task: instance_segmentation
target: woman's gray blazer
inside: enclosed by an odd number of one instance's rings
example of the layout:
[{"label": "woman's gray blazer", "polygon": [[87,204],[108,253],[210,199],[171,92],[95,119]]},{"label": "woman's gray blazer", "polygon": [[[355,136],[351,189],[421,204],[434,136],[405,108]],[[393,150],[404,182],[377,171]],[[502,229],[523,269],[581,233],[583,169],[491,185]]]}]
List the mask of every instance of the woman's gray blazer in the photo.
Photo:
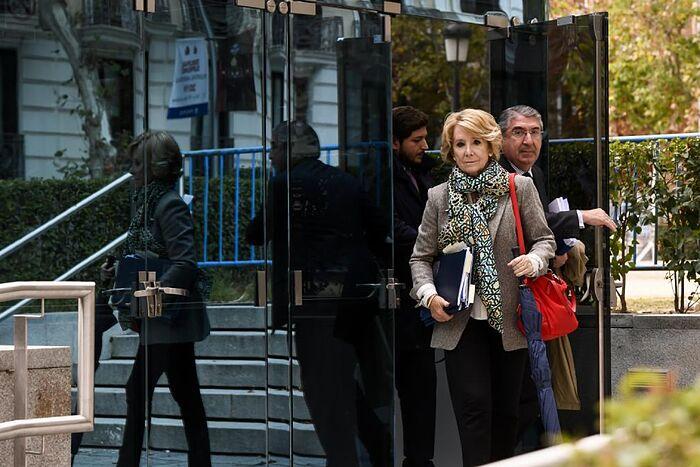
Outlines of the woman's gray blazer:
[{"label": "woman's gray blazer", "polygon": [[[519,302],[518,279],[507,265],[513,258],[512,247],[517,246],[515,220],[509,194],[507,193],[498,200],[497,211],[488,224],[493,245],[502,298],[503,314],[503,333],[502,337],[504,349],[510,351],[528,347],[526,341],[517,327],[517,307]],[[410,262],[413,281],[412,295],[415,299],[417,290],[425,284],[433,282],[433,260],[439,254],[437,242],[438,235],[448,219],[448,187],[446,182],[429,190],[428,199]],[[555,246],[554,237],[546,222],[543,209],[535,187],[531,179],[523,176],[515,176],[515,182],[527,252],[535,254],[541,259],[544,266],[537,274],[545,274],[550,259],[554,257]],[[458,313],[448,322],[436,323],[432,336],[431,347],[451,350],[456,347],[469,318],[469,313]]]}]

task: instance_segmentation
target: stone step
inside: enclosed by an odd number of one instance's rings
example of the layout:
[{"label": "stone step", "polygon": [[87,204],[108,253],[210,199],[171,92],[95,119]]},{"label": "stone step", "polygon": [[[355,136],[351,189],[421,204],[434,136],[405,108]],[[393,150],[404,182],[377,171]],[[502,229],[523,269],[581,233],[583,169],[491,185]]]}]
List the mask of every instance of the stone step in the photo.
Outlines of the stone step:
[{"label": "stone step", "polygon": [[[213,331],[206,339],[195,344],[195,353],[197,357],[204,358],[262,358],[266,357],[265,346],[269,347],[267,354],[282,357],[287,355],[287,335],[285,331],[268,332],[266,340],[265,330],[227,331],[218,331]],[[111,349],[110,356],[114,358],[131,359],[136,355],[139,343],[139,334],[129,332],[115,335],[110,338]]]},{"label": "stone step", "polygon": [[[197,366],[198,379],[201,387],[210,387],[248,389],[271,387],[286,388],[288,384],[289,374],[289,363],[288,359],[267,358],[268,365],[267,369],[264,359],[255,360],[233,359],[197,359]],[[126,383],[133,367],[133,360],[110,359],[101,361],[95,376],[95,385],[123,387]],[[298,362],[292,360],[292,374],[294,387],[298,388],[300,379]],[[162,375],[157,384],[161,386],[167,385],[166,375]]]},{"label": "stone step", "polygon": [[248,305],[228,305],[220,304],[218,305],[208,305],[207,310],[209,317],[211,328],[215,330],[238,330],[249,329],[264,330],[266,325],[265,320],[265,307],[256,307]]},{"label": "stone step", "polygon": [[[211,448],[212,454],[264,454],[266,446],[266,431],[269,436],[269,446],[271,454],[286,454],[289,449],[289,424],[275,422],[261,423],[236,421],[234,422],[208,421]],[[181,450],[187,446],[183,427],[180,420],[154,417],[151,425],[150,446],[156,449]],[[85,434],[82,445],[87,448],[92,447],[115,448],[121,445],[125,420],[121,418],[108,418],[96,417],[94,431]],[[324,453],[312,424],[293,422],[295,452],[303,456],[323,457]]]},{"label": "stone step", "polygon": [[[74,461],[73,467],[80,467],[111,466],[117,463],[118,455],[118,448],[91,448],[82,446]],[[152,467],[187,467],[187,453],[179,451],[157,450],[152,448],[147,452],[143,450],[140,465]],[[217,467],[246,467],[266,465],[267,457],[263,455],[236,455],[214,454],[211,458],[212,466]],[[295,453],[293,463],[294,467],[308,466],[313,467],[326,467],[326,458],[302,456]],[[269,456],[269,465],[286,466],[292,464],[287,456],[273,455]]]},{"label": "stone step", "polygon": [[[208,419],[231,419],[245,421],[263,421],[267,418],[275,420],[289,420],[289,414],[288,391],[272,389],[268,390],[267,409],[264,390],[217,389],[205,389],[200,390]],[[95,390],[95,415],[103,417],[124,417],[126,413],[126,403],[125,392],[124,388],[98,387]],[[180,408],[171,395],[168,387],[157,387],[154,392],[152,410],[153,415],[157,417],[181,417]],[[301,391],[294,391],[293,408],[294,420],[309,422],[310,416]],[[77,391],[73,389],[74,399]]]}]

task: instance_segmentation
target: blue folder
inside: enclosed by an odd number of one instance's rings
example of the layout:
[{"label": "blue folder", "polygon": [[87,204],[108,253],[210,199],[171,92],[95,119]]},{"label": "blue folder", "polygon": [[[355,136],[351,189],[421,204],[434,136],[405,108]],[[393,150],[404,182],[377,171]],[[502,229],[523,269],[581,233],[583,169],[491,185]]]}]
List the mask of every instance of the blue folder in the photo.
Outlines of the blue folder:
[{"label": "blue folder", "polygon": [[[454,314],[469,308],[470,306],[463,304],[459,307],[457,305],[460,285],[464,268],[465,254],[469,251],[465,249],[455,253],[445,254],[440,254],[434,264],[434,282],[436,289],[438,295],[448,301],[450,306],[444,310],[449,314]],[[431,326],[436,323],[429,310],[424,307],[420,307],[420,318],[426,327]],[[471,277],[471,269],[469,273]]]}]

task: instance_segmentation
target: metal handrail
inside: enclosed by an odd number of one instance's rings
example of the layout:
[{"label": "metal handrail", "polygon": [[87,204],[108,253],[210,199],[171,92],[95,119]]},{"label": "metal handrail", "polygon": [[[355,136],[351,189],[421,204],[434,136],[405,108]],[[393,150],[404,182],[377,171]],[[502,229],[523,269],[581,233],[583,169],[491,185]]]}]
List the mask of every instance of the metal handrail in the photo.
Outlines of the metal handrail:
[{"label": "metal handrail", "polygon": [[[13,420],[0,423],[0,440],[14,439],[32,436],[41,436],[54,434],[92,431],[94,422],[94,340],[95,306],[95,282],[60,282],[38,281],[36,282],[17,282],[0,284],[0,302],[22,299],[78,299],[78,359],[77,382],[78,395],[76,415]],[[25,332],[19,338],[21,349],[17,349],[18,336],[15,334],[15,362],[26,364],[26,320],[33,315],[17,315],[16,319],[21,323],[20,328]],[[19,368],[15,367],[16,378],[20,378]],[[24,455],[24,451],[20,453],[15,449],[15,456]],[[26,396],[26,387],[20,388]],[[21,376],[26,379],[26,372]]]},{"label": "metal handrail", "polygon": [[50,228],[79,211],[91,204],[99,198],[115,189],[132,178],[131,173],[126,173],[94,193],[85,198],[76,204],[67,209],[55,217],[33,230],[21,238],[11,244],[0,250],[0,259],[2,259],[22,246],[26,243],[40,235]]}]

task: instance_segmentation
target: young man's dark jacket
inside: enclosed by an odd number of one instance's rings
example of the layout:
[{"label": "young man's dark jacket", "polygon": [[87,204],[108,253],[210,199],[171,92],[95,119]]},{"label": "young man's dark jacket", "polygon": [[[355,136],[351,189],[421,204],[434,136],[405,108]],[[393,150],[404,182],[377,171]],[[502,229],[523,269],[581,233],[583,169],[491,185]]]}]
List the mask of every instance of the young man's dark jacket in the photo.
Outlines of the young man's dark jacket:
[{"label": "young man's dark jacket", "polygon": [[[394,187],[394,233],[395,255],[394,265],[397,281],[405,285],[400,294],[401,303],[396,319],[398,344],[403,348],[426,348],[430,346],[431,329],[424,326],[420,320],[418,311],[415,307],[416,303],[408,294],[412,286],[412,280],[409,263],[427,200],[427,191],[434,185],[430,171],[438,162],[430,156],[425,155],[420,165],[412,167],[407,165],[400,161],[398,156],[394,153],[394,169],[393,173]],[[417,190],[409,175],[408,170],[413,174],[418,186]]]}]

